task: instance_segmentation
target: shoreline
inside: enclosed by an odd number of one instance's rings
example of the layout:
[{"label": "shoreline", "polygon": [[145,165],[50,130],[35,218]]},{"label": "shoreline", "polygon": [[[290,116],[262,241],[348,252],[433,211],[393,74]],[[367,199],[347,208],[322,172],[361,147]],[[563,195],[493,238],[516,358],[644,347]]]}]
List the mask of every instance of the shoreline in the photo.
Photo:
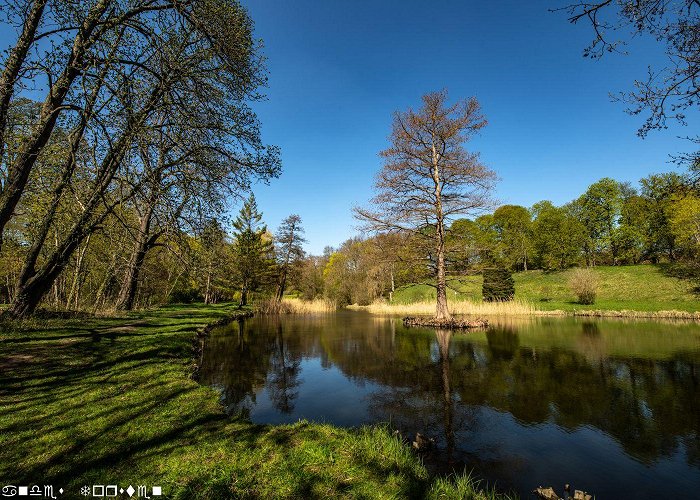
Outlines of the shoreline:
[{"label": "shoreline", "polygon": [[[641,319],[671,319],[700,321],[700,311],[693,312],[677,310],[644,311],[632,310],[580,309],[565,311],[560,309],[552,310],[546,310],[536,309],[532,304],[521,302],[515,302],[511,308],[508,303],[480,303],[463,301],[457,304],[464,307],[459,307],[452,311],[453,315],[458,317],[563,317],[614,318]],[[362,311],[377,315],[418,316],[428,316],[434,313],[429,309],[434,308],[433,302],[426,308],[426,303],[392,305],[384,303],[362,306],[354,304],[344,307],[349,310]]]},{"label": "shoreline", "polygon": [[[444,478],[431,475],[414,452],[391,433],[390,427],[378,425],[349,429],[305,421],[284,425],[258,425],[242,418],[226,416],[215,389],[193,381],[201,354],[198,343],[217,326],[253,314],[226,304],[207,306],[198,304],[169,306],[112,317],[36,320],[18,323],[0,333],[0,343],[8,349],[0,354],[0,408],[6,409],[0,423],[0,475],[10,484],[44,482],[62,485],[68,497],[76,497],[82,486],[107,477],[116,484],[159,484],[168,498],[295,498],[312,497],[415,498],[459,498],[462,491],[483,499],[503,498],[490,491],[484,491],[467,476]],[[386,464],[387,469],[377,470],[376,463]]]}]

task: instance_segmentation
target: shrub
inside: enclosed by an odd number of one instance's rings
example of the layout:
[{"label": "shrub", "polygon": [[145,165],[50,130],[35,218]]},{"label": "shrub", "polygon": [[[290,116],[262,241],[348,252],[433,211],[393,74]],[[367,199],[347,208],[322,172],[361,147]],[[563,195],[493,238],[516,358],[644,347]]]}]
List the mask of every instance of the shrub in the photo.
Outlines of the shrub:
[{"label": "shrub", "polygon": [[597,291],[597,279],[594,271],[587,269],[575,269],[572,273],[569,282],[570,287],[573,293],[578,297],[578,301],[580,304],[587,305],[594,304],[595,302]]},{"label": "shrub", "polygon": [[490,302],[497,301],[507,301],[512,300],[515,294],[515,285],[510,271],[506,269],[484,269],[483,274],[482,294],[484,301]]}]

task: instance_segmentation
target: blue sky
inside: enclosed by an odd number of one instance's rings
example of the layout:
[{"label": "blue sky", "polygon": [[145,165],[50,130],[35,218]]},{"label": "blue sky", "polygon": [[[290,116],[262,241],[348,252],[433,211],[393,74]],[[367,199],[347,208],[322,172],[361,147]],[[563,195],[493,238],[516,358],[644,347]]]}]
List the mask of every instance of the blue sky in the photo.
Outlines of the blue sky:
[{"label": "blue sky", "polygon": [[[493,1],[335,0],[243,0],[256,24],[256,36],[263,40],[269,75],[266,101],[254,105],[261,122],[264,141],[282,147],[283,176],[254,190],[268,227],[274,230],[285,216],[295,212],[303,218],[310,253],[320,253],[326,245],[336,246],[356,232],[351,206],[365,203],[371,197],[374,177],[381,166],[377,153],[386,147],[393,111],[419,106],[422,94],[447,87],[452,99],[476,96],[490,124],[467,146],[501,177],[494,196],[501,202],[529,206],[544,198],[560,205],[574,198],[603,175],[634,182],[651,173],[674,169],[667,155],[690,149],[687,141],[676,138],[691,133],[678,126],[640,140],[635,133],[644,118],[625,115],[623,103],[612,103],[608,93],[631,89],[634,78],[644,78],[649,64],[664,64],[662,48],[652,41],[636,38],[628,56],[613,55],[594,62],[581,56],[592,35],[589,25],[571,26],[563,12],[553,13],[548,10],[566,4],[566,0]],[[10,43],[11,33],[0,33],[4,47]]]},{"label": "blue sky", "polygon": [[471,1],[296,1],[244,1],[256,24],[256,35],[264,41],[269,73],[268,100],[256,106],[266,142],[281,146],[284,174],[268,186],[256,186],[255,193],[268,225],[273,228],[290,212],[302,216],[309,241],[307,250],[319,254],[325,245],[337,245],[356,232],[350,208],[371,198],[373,178],[381,165],[377,152],[386,147],[393,111],[419,105],[422,94],[447,87],[453,99],[476,95],[490,123],[470,145],[500,177],[495,196],[501,202],[529,206],[543,198],[562,204],[577,196],[603,175],[634,182],[650,173],[671,170],[668,154],[688,149],[686,142],[676,137],[690,132],[680,128],[654,133],[644,140],[635,136],[642,119],[624,114],[624,104],[611,102],[610,92],[631,89],[634,78],[644,78],[648,64],[663,63],[662,48],[641,38],[635,41],[628,56],[614,55],[595,62],[582,57],[582,51],[592,35],[588,26],[570,26],[564,13],[547,10],[562,4],[562,0],[477,2]]}]

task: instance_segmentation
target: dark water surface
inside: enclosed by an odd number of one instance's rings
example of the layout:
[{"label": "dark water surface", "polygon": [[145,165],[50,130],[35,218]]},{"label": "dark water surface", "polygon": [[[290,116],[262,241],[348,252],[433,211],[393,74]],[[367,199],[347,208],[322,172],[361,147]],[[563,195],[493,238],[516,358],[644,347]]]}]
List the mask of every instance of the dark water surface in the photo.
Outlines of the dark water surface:
[{"label": "dark water surface", "polygon": [[435,438],[438,447],[426,460],[440,472],[469,470],[501,491],[515,491],[525,499],[537,485],[552,485],[560,492],[565,483],[596,494],[596,498],[697,498],[700,491],[700,324],[562,319],[505,320],[485,331],[464,334],[428,329],[405,329],[397,318],[379,317],[359,312],[340,312],[334,315],[257,317],[216,329],[205,342],[200,381],[218,388],[229,413],[244,413],[255,423],[290,423],[302,418],[345,426],[387,421],[412,437],[417,431]]}]

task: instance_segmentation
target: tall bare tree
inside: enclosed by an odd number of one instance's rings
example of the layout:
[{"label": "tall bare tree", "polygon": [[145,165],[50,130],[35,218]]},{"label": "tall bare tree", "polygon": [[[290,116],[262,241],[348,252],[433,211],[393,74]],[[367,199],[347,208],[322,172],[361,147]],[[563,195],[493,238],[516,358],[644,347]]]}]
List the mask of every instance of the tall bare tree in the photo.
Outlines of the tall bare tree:
[{"label": "tall bare tree", "polygon": [[429,258],[437,292],[436,315],[437,320],[448,320],[451,316],[448,309],[445,246],[445,239],[448,223],[456,216],[471,215],[492,205],[490,197],[496,178],[495,173],[480,162],[478,153],[467,152],[464,145],[474,134],[487,124],[475,97],[448,104],[448,94],[445,90],[424,95],[421,109],[395,113],[390,138],[391,146],[379,154],[385,161],[375,183],[376,194],[370,208],[355,208],[355,215],[363,224],[365,229],[375,232],[408,232],[423,240],[431,240],[434,253]]},{"label": "tall bare tree", "polygon": [[304,231],[302,225],[302,221],[300,215],[292,214],[283,220],[275,236],[275,242],[279,268],[279,276],[276,294],[277,300],[281,300],[287,285],[287,281],[291,270],[301,262],[305,254],[302,246],[307,240],[303,237]]}]

